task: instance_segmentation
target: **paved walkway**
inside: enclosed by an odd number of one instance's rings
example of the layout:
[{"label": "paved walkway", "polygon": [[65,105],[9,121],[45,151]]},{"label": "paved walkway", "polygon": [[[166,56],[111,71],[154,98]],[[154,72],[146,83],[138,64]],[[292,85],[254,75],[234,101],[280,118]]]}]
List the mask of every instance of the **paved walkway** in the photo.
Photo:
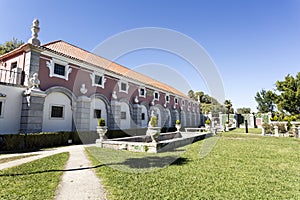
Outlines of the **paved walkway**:
[{"label": "paved walkway", "polygon": [[14,157],[15,156],[36,154],[36,156],[29,157],[8,162],[0,164],[0,170],[1,170],[19,165],[52,155],[63,152],[70,152],[70,157],[66,165],[64,174],[60,183],[57,189],[55,199],[58,200],[106,200],[106,192],[102,185],[100,181],[95,174],[93,167],[90,162],[87,158],[84,152],[84,145],[77,145],[75,146],[71,146],[52,149],[29,153],[15,154],[11,154],[1,155],[0,158]]}]

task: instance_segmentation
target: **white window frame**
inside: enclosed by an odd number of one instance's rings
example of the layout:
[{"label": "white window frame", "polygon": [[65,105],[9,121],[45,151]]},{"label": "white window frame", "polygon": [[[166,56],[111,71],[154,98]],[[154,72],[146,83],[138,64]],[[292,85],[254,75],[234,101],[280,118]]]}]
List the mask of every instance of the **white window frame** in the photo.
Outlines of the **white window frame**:
[{"label": "white window frame", "polygon": [[[166,103],[170,103],[170,95],[169,94],[165,94],[165,101]],[[168,96],[168,101],[167,99]]]},{"label": "white window frame", "polygon": [[174,97],[174,104],[177,105],[178,105],[178,98],[176,97]]},{"label": "white window frame", "polygon": [[[154,91],[153,94],[154,101],[155,100],[159,101],[160,95],[161,94],[157,91]],[[158,98],[155,98],[156,94],[155,96],[156,92],[158,95],[157,94]]]},{"label": "white window frame", "polygon": [[184,106],[185,106],[185,100],[183,98],[181,101],[181,105]]},{"label": "white window frame", "polygon": [[[120,80],[118,83],[119,91],[120,92],[122,92],[128,94],[129,85],[127,81]],[[122,84],[126,84],[126,90],[122,90],[122,86],[121,88]]]},{"label": "white window frame", "polygon": [[[146,95],[147,91],[145,87],[141,86],[140,88],[139,86],[139,97],[147,98],[146,97]],[[141,89],[145,90],[144,91],[144,95],[141,94]]]},{"label": "white window frame", "polygon": [[[49,115],[49,119],[52,120],[64,120],[65,118],[65,105],[57,104],[50,104]],[[52,107],[54,106],[59,107],[63,107],[63,110],[62,117],[52,117],[51,115],[52,111]]]},{"label": "white window frame", "polygon": [[[67,81],[68,81],[69,78],[69,74],[72,72],[72,68],[70,66],[67,62],[52,58],[54,59],[51,60],[46,62],[46,64],[49,69],[49,77],[54,77],[61,78]],[[60,75],[54,73],[55,64],[56,64],[60,65],[65,66],[65,74],[64,76]]]},{"label": "white window frame", "polygon": [[2,107],[1,106],[0,118],[4,118],[4,113],[5,103],[5,99],[1,99],[0,97],[0,102],[3,104],[1,105]]},{"label": "white window frame", "polygon": [[[106,80],[106,79],[103,73],[93,72],[94,73],[90,74],[90,77],[92,81],[92,86],[100,87],[104,89],[105,84]],[[95,81],[95,77],[98,76],[102,77],[102,84],[100,85],[101,84],[96,84]]]}]

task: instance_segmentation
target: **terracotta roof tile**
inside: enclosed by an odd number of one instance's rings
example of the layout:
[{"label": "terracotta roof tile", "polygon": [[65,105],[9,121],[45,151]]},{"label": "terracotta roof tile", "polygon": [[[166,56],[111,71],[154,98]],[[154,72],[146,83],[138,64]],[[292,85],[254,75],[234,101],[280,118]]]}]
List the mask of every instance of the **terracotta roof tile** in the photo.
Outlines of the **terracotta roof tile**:
[{"label": "terracotta roof tile", "polygon": [[83,61],[107,70],[111,71],[117,74],[127,77],[131,79],[136,80],[146,85],[150,85],[157,88],[173,94],[181,96],[187,98],[187,96],[183,93],[168,85],[153,79],[147,76],[127,68],[116,63],[99,56],[80,48],[70,44],[61,40],[60,40],[49,43],[42,46],[44,48],[49,49],[57,53],[62,54],[71,58]]}]

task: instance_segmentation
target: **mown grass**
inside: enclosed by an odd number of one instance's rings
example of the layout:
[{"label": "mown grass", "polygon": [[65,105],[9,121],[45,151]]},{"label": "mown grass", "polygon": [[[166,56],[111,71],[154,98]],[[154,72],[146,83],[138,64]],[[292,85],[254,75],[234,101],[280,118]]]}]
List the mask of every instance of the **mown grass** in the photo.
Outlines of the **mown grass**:
[{"label": "mown grass", "polygon": [[0,200],[27,199],[44,200],[49,199],[49,200],[54,198],[55,192],[61,177],[66,162],[67,162],[70,153],[62,153],[47,157],[15,167],[8,169],[0,171]]},{"label": "mown grass", "polygon": [[[261,134],[262,132],[261,128],[248,128],[248,133],[253,134]],[[230,131],[232,133],[246,133],[245,130],[246,132],[245,128],[237,128]]]},{"label": "mown grass", "polygon": [[39,154],[31,154],[29,155],[25,155],[15,156],[4,158],[0,158],[0,164],[7,162],[13,161],[16,160],[25,158],[35,156]]},{"label": "mown grass", "polygon": [[[283,138],[263,137],[256,135],[233,133],[224,133],[209,155],[200,160],[200,150],[204,142],[202,141],[192,144],[186,147],[186,152],[174,163],[158,170],[153,171],[149,173],[131,173],[128,171],[117,170],[116,166],[120,168],[131,168],[131,170],[138,170],[140,165],[128,165],[128,159],[136,158],[136,153],[117,151],[93,148],[88,150],[95,165],[101,163],[107,162],[107,160],[102,161],[103,155],[111,159],[110,164],[96,169],[96,171],[108,191],[108,199],[196,199],[287,199],[300,199],[300,141],[292,138]],[[123,161],[119,159],[114,163],[115,154],[121,154],[116,157],[120,158],[122,154],[126,154]]]}]

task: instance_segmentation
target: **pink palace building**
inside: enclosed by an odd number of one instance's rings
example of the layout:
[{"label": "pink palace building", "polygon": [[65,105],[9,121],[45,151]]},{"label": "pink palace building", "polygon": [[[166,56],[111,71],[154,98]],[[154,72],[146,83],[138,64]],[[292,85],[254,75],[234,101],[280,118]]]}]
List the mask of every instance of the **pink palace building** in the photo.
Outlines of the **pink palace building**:
[{"label": "pink palace building", "polygon": [[39,26],[39,21],[34,19],[32,27],[32,36],[27,43],[10,52],[0,56],[0,134],[9,133],[27,133],[57,131],[94,131],[99,118],[105,118],[108,129],[115,130],[135,129],[147,127],[150,115],[152,111],[157,115],[160,127],[174,127],[175,121],[179,119],[183,127],[196,127],[200,125],[200,103],[192,100],[182,93],[172,87],[129,69],[118,64],[61,40],[41,45],[38,38]]}]

